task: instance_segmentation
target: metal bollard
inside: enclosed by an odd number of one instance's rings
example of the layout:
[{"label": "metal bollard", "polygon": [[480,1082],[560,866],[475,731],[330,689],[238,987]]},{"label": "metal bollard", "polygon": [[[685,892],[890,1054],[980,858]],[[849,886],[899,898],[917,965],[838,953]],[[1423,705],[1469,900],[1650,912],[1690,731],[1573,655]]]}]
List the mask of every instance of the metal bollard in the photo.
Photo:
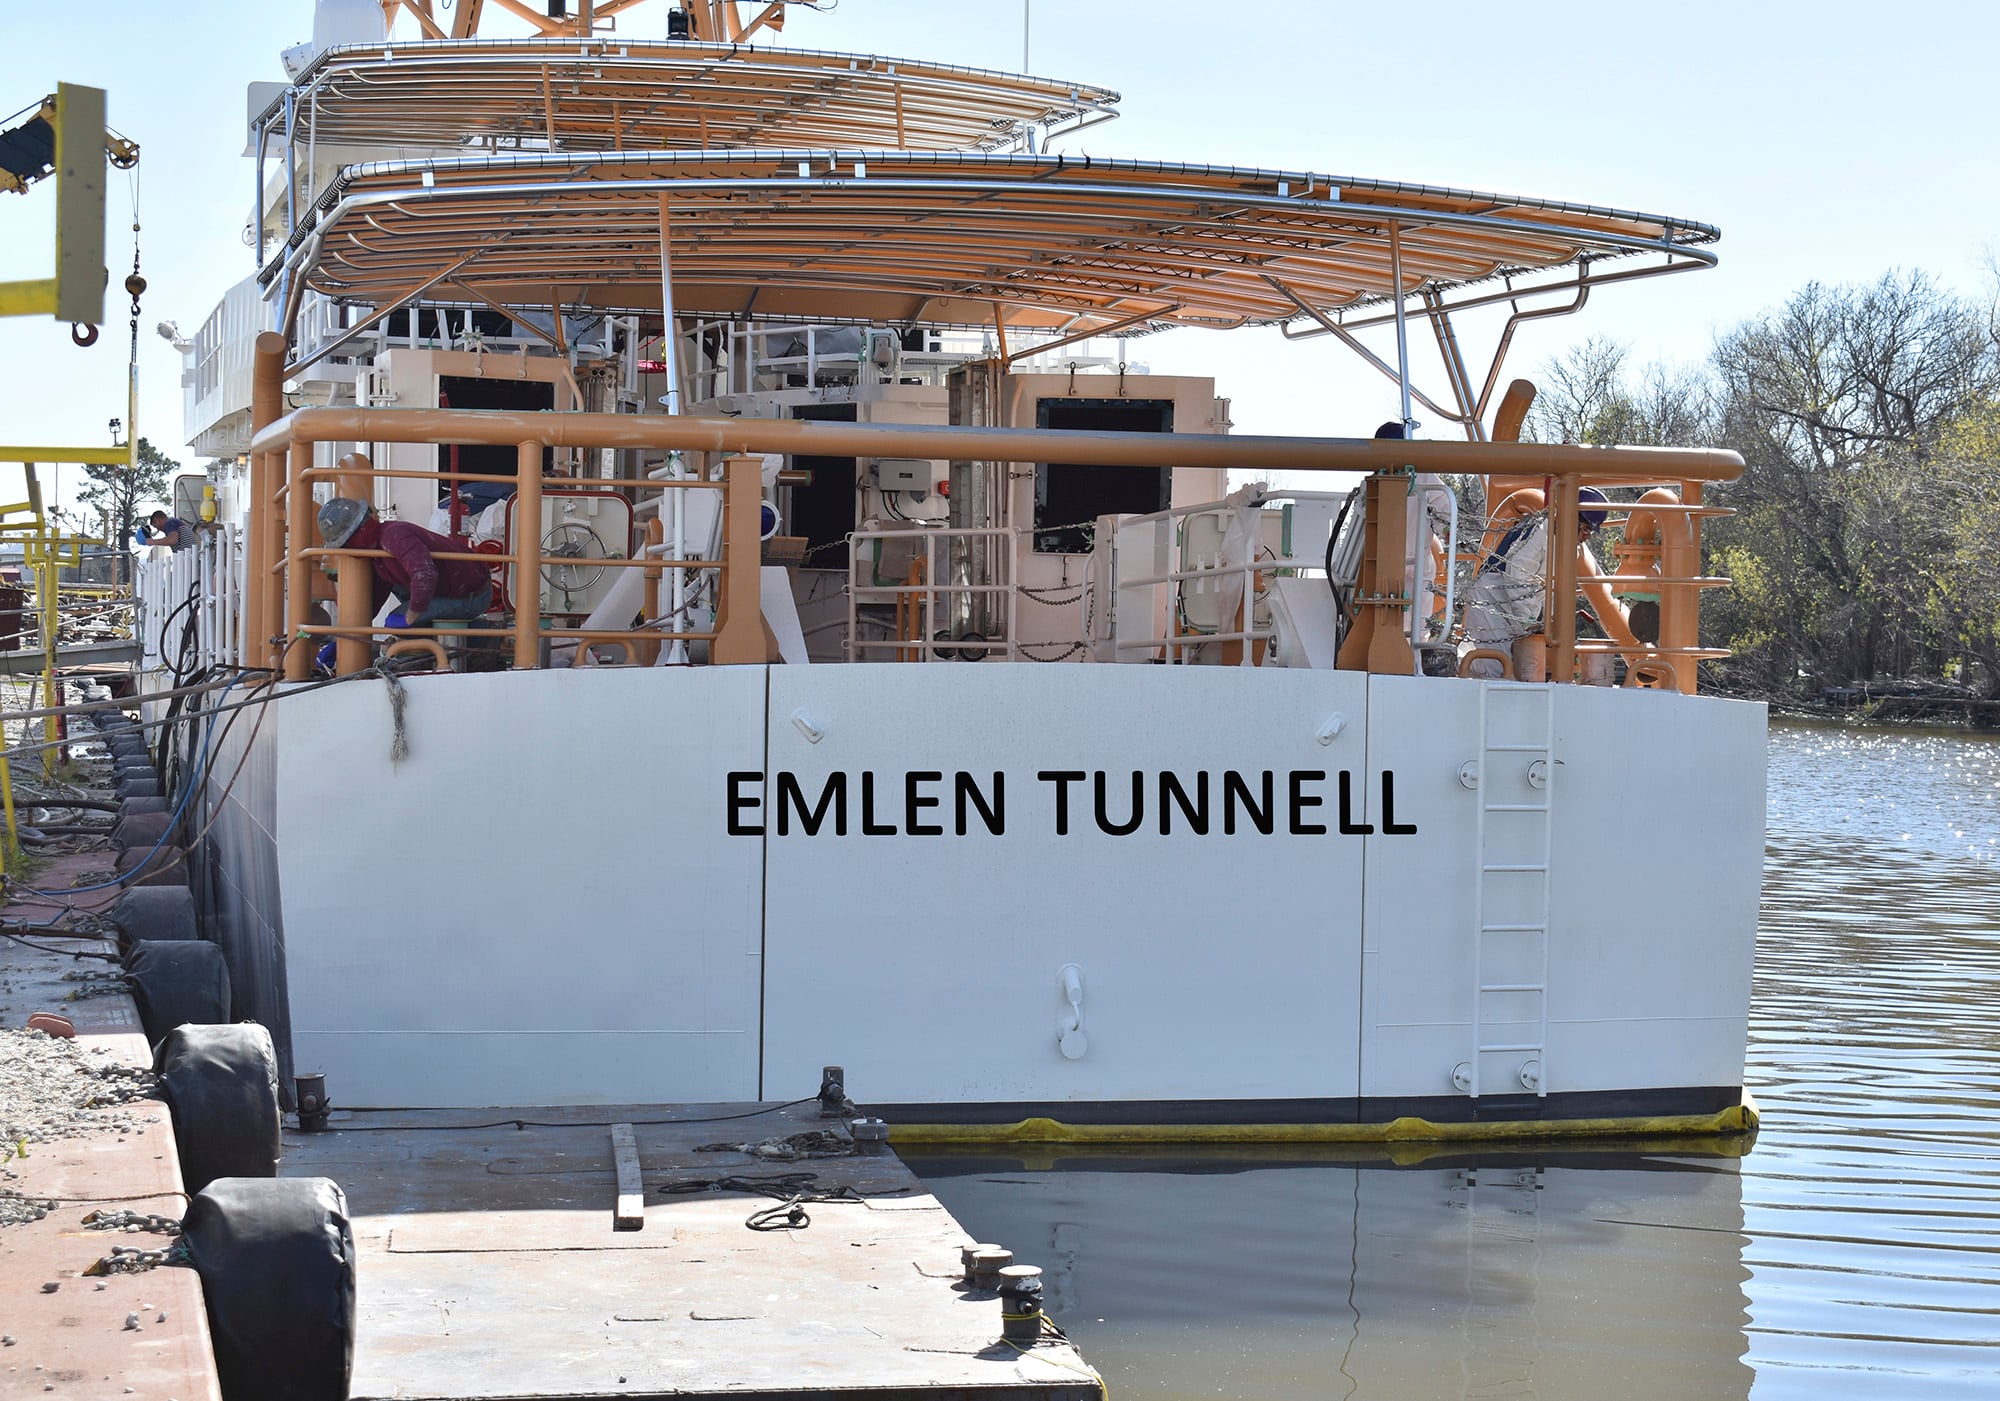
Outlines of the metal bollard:
[{"label": "metal bollard", "polygon": [[331,1107],[326,1095],[324,1074],[312,1073],[295,1075],[295,1097],[301,1132],[313,1133],[324,1132],[327,1127]]},{"label": "metal bollard", "polygon": [[1002,1337],[1016,1343],[1030,1343],[1041,1335],[1043,1324],[1041,1267],[1026,1265],[1010,1265],[1000,1270],[999,1297],[1001,1302]]},{"label": "metal bollard", "polygon": [[998,1286],[1002,1269],[1012,1264],[1012,1252],[1002,1247],[988,1242],[964,1247],[961,1254],[965,1283],[972,1288],[990,1290]]},{"label": "metal bollard", "polygon": [[841,1118],[853,1111],[845,1090],[843,1067],[830,1065],[823,1067],[822,1083],[817,1095],[819,1118]]},{"label": "metal bollard", "polygon": [[849,1120],[849,1132],[858,1153],[876,1152],[887,1144],[889,1137],[889,1127],[885,1120],[878,1117],[864,1116]]}]

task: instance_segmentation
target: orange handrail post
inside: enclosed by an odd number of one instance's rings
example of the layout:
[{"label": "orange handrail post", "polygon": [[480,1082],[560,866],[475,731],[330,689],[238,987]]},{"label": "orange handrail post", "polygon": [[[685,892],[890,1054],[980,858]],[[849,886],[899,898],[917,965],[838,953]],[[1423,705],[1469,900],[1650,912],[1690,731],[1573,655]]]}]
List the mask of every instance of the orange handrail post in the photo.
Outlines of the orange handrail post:
[{"label": "orange handrail post", "polygon": [[760,598],[761,541],[761,459],[752,456],[732,455],[725,460],[724,536],[716,637],[711,646],[711,661],[718,665],[756,664],[766,661]]},{"label": "orange handrail post", "polygon": [[[244,555],[247,584],[244,595],[242,656],[246,664],[255,665],[267,656],[274,623],[270,612],[272,571],[276,564],[275,523],[272,513],[278,471],[273,451],[251,453],[249,467],[249,505]],[[251,414],[252,436],[280,418],[283,411],[283,371],[287,347],[286,338],[275,331],[261,332],[254,341]]]},{"label": "orange handrail post", "polygon": [[[336,603],[337,624],[343,628],[365,628],[374,618],[374,571],[370,559],[342,554],[337,560]],[[336,675],[346,676],[364,670],[369,664],[370,646],[366,636],[336,634]]]},{"label": "orange handrail post", "polygon": [[1378,477],[1372,474],[1363,484],[1362,550],[1358,562],[1354,595],[1355,607],[1348,631],[1336,655],[1336,668],[1344,670],[1366,670],[1369,646],[1375,624],[1375,612],[1364,604],[1376,591],[1378,562],[1376,543],[1378,525],[1377,500],[1379,493]]},{"label": "orange handrail post", "polygon": [[[1671,657],[1679,691],[1685,695],[1695,694],[1697,687],[1698,659],[1688,653],[1699,647],[1700,588],[1686,584],[1672,584],[1661,587],[1661,643]],[[1699,517],[1692,512],[1676,512],[1661,522],[1661,575],[1678,579],[1691,579],[1700,573]],[[1681,482],[1682,503],[1701,505],[1701,483]]]},{"label": "orange handrail post", "polygon": [[249,491],[244,552],[243,655],[245,666],[261,666],[269,663],[272,628],[270,611],[272,570],[274,566],[273,534],[276,527],[273,519],[277,453],[251,453],[249,468]]},{"label": "orange handrail post", "polygon": [[1548,578],[1549,593],[1544,614],[1544,629],[1549,650],[1548,679],[1559,684],[1573,681],[1576,661],[1576,639],[1578,520],[1580,483],[1575,475],[1566,474],[1553,477],[1550,494],[1552,501],[1548,527],[1551,538]]},{"label": "orange handrail post", "polygon": [[1373,473],[1364,484],[1363,546],[1355,593],[1356,615],[1336,659],[1337,668],[1407,676],[1415,671],[1415,657],[1403,627],[1411,601],[1404,589],[1409,494],[1414,474],[1387,470]]},{"label": "orange handrail post", "polygon": [[[649,621],[659,616],[664,567],[654,564],[646,568],[642,577],[642,618]],[[644,538],[645,554],[651,559],[651,550],[664,542],[665,524],[656,516],[645,523]],[[656,664],[660,649],[660,642],[639,641],[636,647],[636,660],[643,665],[650,666]]]},{"label": "orange handrail post", "polygon": [[[335,559],[336,578],[335,593],[337,623],[344,628],[364,628],[372,621],[375,609],[374,570],[370,560],[342,554]],[[373,462],[366,453],[354,452],[344,455],[336,465],[341,471],[335,480],[337,494],[373,504]],[[370,645],[365,635],[336,634],[335,673],[343,677],[363,670],[369,665]]]},{"label": "orange handrail post", "polygon": [[542,490],[542,467],[543,445],[537,441],[521,441],[517,446],[517,492],[514,516],[516,527],[515,553],[516,579],[514,604],[516,608],[514,666],[529,670],[539,665],[541,584]]},{"label": "orange handrail post", "polygon": [[1380,520],[1380,527],[1369,542],[1376,555],[1375,585],[1377,592],[1374,600],[1365,600],[1375,611],[1373,634],[1368,643],[1366,670],[1376,674],[1409,675],[1416,671],[1415,656],[1407,634],[1407,621],[1413,606],[1406,579],[1405,556],[1409,525],[1409,506],[1415,482],[1414,470],[1397,473],[1378,473],[1373,480],[1380,486],[1371,507],[1371,518]]},{"label": "orange handrail post", "polygon": [[[345,558],[340,561],[336,603],[337,623],[344,628],[365,628],[373,619],[372,567],[365,559]],[[368,641],[364,636],[340,634],[336,639],[336,675],[350,675],[368,668],[370,650]]]},{"label": "orange handrail post", "polygon": [[309,676],[312,659],[311,650],[294,645],[307,623],[311,597],[311,560],[304,551],[318,544],[313,495],[305,475],[311,464],[315,444],[295,439],[289,450],[287,475],[284,625],[281,656],[285,680],[304,680]]},{"label": "orange handrail post", "polygon": [[[894,600],[897,637],[899,642],[915,642],[923,636],[921,596],[913,592],[899,592]],[[912,560],[905,577],[904,585],[907,590],[914,590],[926,584],[925,560],[920,557]],[[896,652],[897,662],[922,661],[923,651],[921,645],[907,648],[899,647]]]}]

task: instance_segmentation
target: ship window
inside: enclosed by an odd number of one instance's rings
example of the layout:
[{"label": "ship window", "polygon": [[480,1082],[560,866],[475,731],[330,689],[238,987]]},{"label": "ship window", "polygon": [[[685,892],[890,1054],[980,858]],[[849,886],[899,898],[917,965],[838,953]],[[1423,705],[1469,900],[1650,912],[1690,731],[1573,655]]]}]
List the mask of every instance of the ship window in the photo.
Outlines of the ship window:
[{"label": "ship window", "polygon": [[[520,411],[548,411],[554,407],[554,386],[548,382],[464,376],[440,376],[438,380],[440,404],[451,408]],[[513,446],[464,444],[458,447],[458,470],[465,473],[512,475],[517,469],[517,449]],[[478,511],[514,493],[507,483],[466,483],[461,490],[469,510]],[[451,446],[439,445],[437,471],[451,471]],[[544,449],[544,475],[552,469],[553,449]],[[445,483],[437,483],[439,500],[445,499]]]},{"label": "ship window", "polygon": [[[856,461],[851,457],[794,455],[790,466],[813,474],[810,484],[789,487],[784,513],[786,534],[806,537],[807,562],[814,568],[847,570],[849,561],[847,538],[857,525]],[[793,419],[855,423],[858,414],[853,404],[803,405],[791,409]]]},{"label": "ship window", "polygon": [[[1103,514],[1149,513],[1166,509],[1170,503],[1171,471],[1166,467],[1098,466],[1051,462],[1036,465],[1033,549],[1039,553],[1085,553],[1091,548],[1091,526]],[[1169,400],[1125,399],[1044,399],[1038,402],[1037,425],[1042,428],[1099,431],[1171,433],[1174,404]]]},{"label": "ship window", "polygon": [[[433,343],[437,348],[452,348],[468,327],[484,338],[496,340],[516,337],[515,323],[507,316],[489,310],[424,307],[416,310],[417,325],[413,340]],[[403,308],[389,314],[382,327],[391,344],[412,340],[411,309]]]}]

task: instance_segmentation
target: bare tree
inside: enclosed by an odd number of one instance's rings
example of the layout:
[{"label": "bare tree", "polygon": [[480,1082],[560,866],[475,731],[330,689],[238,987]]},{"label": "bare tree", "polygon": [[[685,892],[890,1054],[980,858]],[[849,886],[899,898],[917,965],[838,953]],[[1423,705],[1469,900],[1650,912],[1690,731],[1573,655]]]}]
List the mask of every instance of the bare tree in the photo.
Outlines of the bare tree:
[{"label": "bare tree", "polygon": [[1800,668],[1828,680],[1847,681],[1941,664],[1966,632],[1965,604],[1937,583],[1937,561],[1953,556],[1974,471],[1940,472],[1937,454],[1952,425],[1983,412],[2000,391],[2000,365],[1987,311],[1949,293],[1922,273],[1890,274],[1865,288],[1808,284],[1774,312],[1744,323],[1720,339],[1714,354],[1720,439],[1746,458],[1744,478],[1720,496],[1741,513],[1714,530],[1716,545],[1759,562],[1760,589],[1717,603],[1733,646],[1754,637],[1770,681],[1789,680]]},{"label": "bare tree", "polygon": [[1921,272],[1893,272],[1866,286],[1806,285],[1774,311],[1746,320],[1719,338],[1706,367],[1651,365],[1632,373],[1625,348],[1600,337],[1544,364],[1544,388],[1529,417],[1537,440],[1596,444],[1727,445],[1746,459],[1743,478],[1711,495],[1737,512],[1706,531],[1710,571],[1733,575],[1738,587],[1706,599],[1703,632],[1738,653],[1727,665],[1732,678],[1766,692],[1888,675],[1939,675],[1966,658],[1981,664],[1989,691],[2000,695],[2000,574],[1992,563],[2000,533],[2000,264],[1982,301],[1961,299]]},{"label": "bare tree", "polygon": [[1626,394],[1623,381],[1627,348],[1607,338],[1596,336],[1545,362],[1540,369],[1538,391],[1527,420],[1528,435],[1536,441],[1558,443],[1586,443],[1599,441],[1593,436],[1621,415],[1621,406]]},{"label": "bare tree", "polygon": [[1633,376],[1627,372],[1627,348],[1598,336],[1543,364],[1539,373],[1541,389],[1530,412],[1529,424],[1535,441],[1612,445],[1700,445],[1711,441],[1714,429],[1715,397],[1712,378],[1702,369],[1651,363]]}]

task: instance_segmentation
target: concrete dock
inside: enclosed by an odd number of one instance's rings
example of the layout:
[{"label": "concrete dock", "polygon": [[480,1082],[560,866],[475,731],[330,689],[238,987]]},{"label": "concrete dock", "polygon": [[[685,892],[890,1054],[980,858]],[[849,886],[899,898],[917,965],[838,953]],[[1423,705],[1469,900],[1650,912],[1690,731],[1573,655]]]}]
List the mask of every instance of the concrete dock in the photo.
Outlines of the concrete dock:
[{"label": "concrete dock", "polygon": [[[1027,1348],[1002,1341],[999,1299],[959,1285],[960,1248],[972,1240],[885,1145],[848,1156],[781,1161],[705,1145],[757,1143],[843,1128],[808,1104],[786,1108],[749,1105],[335,1113],[327,1133],[287,1132],[282,1173],[333,1177],[348,1193],[358,1251],[359,1300],[353,1398],[452,1401],[475,1398],[728,1397],[736,1401],[814,1395],[899,1398],[1097,1398],[1102,1385],[1071,1347],[1047,1339]],[[809,1195],[847,1197],[801,1203],[810,1223],[793,1229],[751,1230],[745,1219],[780,1201],[702,1185],[724,1177],[760,1178],[782,1195],[778,1174],[810,1174]],[[639,1172],[621,1175],[612,1126],[630,1123]],[[639,1229],[618,1229],[621,1193]],[[1034,1265],[1033,1242],[1015,1246],[1019,1262]]]}]

